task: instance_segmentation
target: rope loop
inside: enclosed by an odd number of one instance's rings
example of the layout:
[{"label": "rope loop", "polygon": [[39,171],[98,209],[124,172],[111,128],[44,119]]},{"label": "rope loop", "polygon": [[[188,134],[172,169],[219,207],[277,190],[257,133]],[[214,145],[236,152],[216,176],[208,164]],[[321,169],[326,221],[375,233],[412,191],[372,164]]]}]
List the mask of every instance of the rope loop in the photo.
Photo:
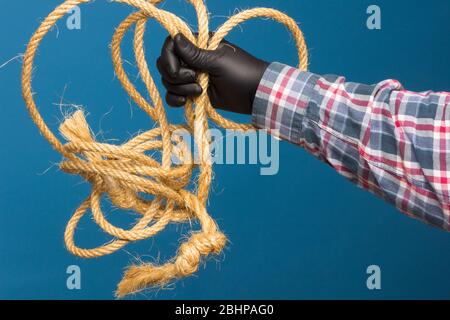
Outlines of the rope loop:
[{"label": "rope loop", "polygon": [[[192,233],[189,239],[180,245],[176,257],[160,266],[146,263],[129,267],[118,287],[116,294],[120,297],[137,292],[151,286],[162,286],[176,279],[191,275],[197,271],[202,259],[210,254],[219,255],[228,241],[206,210],[212,174],[208,132],[208,118],[221,128],[236,130],[253,130],[252,125],[236,123],[221,116],[212,106],[207,94],[209,81],[208,74],[199,74],[198,80],[203,89],[202,95],[185,104],[186,124],[174,125],[168,122],[162,99],[148,68],[143,41],[147,19],[155,19],[173,37],[180,32],[202,49],[214,50],[231,30],[242,22],[257,17],[270,18],[285,25],[293,35],[298,51],[300,69],[306,70],[308,65],[307,47],[302,33],[295,21],[280,11],[267,8],[258,8],[242,11],[233,16],[214,32],[210,38],[208,13],[203,0],[188,0],[197,13],[198,33],[194,34],[185,22],[175,15],[156,6],[164,0],[114,0],[134,7],[139,10],[131,14],[119,25],[114,34],[111,45],[112,60],[115,72],[124,89],[137,105],[156,123],[157,127],[140,134],[120,146],[96,141],[90,129],[82,110],[77,110],[60,125],[59,130],[67,142],[61,142],[49,128],[39,112],[33,97],[31,82],[34,61],[37,50],[42,40],[60,18],[76,6],[87,3],[92,0],[67,0],[50,13],[30,39],[24,58],[22,74],[22,90],[24,99],[31,117],[42,134],[64,158],[60,165],[61,170],[67,173],[80,175],[92,185],[91,193],[72,215],[67,225],[64,238],[68,250],[75,255],[85,258],[92,258],[110,254],[122,248],[130,242],[147,239],[161,232],[168,224],[184,222],[194,219],[200,223],[201,230]],[[89,211],[102,230],[112,236],[114,240],[96,248],[86,249],[78,247],[73,240],[80,219]],[[125,72],[121,52],[121,44],[125,34],[134,26],[133,46],[139,73],[148,93],[149,100],[140,94]],[[105,217],[101,208],[101,199],[106,194],[115,207],[139,213],[141,217],[134,226],[127,230],[112,225]],[[181,142],[175,133],[181,129],[188,130],[193,137],[199,151],[199,163],[195,164],[189,147]],[[197,190],[188,191],[195,166],[199,168]],[[149,151],[161,153],[160,162],[148,155]],[[181,164],[173,164],[173,155],[183,160]],[[154,196],[150,201],[147,195]]]}]

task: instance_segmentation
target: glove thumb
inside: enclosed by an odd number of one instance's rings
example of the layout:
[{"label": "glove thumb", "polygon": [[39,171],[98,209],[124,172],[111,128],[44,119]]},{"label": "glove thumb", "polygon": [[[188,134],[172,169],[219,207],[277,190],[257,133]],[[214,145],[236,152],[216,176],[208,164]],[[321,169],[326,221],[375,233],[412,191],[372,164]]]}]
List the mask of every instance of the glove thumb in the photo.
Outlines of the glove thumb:
[{"label": "glove thumb", "polygon": [[189,66],[200,71],[205,71],[207,72],[210,67],[211,69],[211,61],[213,61],[212,56],[214,51],[210,51],[199,48],[183,35],[180,33],[175,36],[174,41],[174,45],[175,53]]}]

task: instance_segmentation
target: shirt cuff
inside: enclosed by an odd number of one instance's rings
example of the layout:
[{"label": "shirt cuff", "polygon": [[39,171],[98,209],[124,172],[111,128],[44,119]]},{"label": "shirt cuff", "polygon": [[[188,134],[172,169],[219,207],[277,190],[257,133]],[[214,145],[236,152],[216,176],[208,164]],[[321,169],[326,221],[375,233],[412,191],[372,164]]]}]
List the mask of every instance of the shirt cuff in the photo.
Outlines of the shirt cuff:
[{"label": "shirt cuff", "polygon": [[313,95],[315,86],[320,76],[307,72],[305,72],[287,65],[276,62],[269,65],[262,78],[257,90],[253,105],[252,120],[255,127],[262,129],[267,129],[271,134],[294,143],[300,141],[302,130],[302,123]]}]

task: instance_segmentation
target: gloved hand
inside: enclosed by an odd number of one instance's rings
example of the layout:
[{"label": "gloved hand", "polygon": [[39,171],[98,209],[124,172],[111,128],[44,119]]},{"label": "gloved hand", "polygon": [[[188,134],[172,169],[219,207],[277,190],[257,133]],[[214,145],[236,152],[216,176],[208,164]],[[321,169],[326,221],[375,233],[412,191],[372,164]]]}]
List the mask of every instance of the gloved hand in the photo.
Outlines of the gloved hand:
[{"label": "gloved hand", "polygon": [[168,37],[163,46],[161,54],[157,61],[157,66],[162,77],[163,85],[167,88],[166,101],[170,106],[181,106],[185,104],[188,97],[193,97],[201,95],[202,89],[196,81],[196,72],[201,71],[210,74],[210,83],[208,94],[213,106],[225,110],[243,114],[251,114],[254,98],[259,84],[263,75],[269,64],[262,60],[258,59],[236,46],[226,41],[222,41],[218,48],[213,51],[203,50],[198,48],[182,35],[178,34],[174,39]]}]

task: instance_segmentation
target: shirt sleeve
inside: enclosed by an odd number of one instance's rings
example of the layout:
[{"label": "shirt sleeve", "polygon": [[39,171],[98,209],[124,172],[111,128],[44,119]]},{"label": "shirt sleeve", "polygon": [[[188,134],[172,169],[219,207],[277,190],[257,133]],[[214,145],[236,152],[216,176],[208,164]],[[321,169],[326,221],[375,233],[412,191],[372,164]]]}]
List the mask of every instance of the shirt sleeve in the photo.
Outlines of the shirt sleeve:
[{"label": "shirt sleeve", "polygon": [[394,80],[387,80],[374,85],[368,85],[346,82],[345,78],[331,75],[321,76],[278,63],[272,63],[266,71],[257,90],[253,108],[253,122],[256,127],[268,130],[271,134],[303,147],[357,185],[377,195],[398,208],[405,214],[446,230],[450,232],[450,92],[427,92],[417,93],[404,90],[400,83]]}]

